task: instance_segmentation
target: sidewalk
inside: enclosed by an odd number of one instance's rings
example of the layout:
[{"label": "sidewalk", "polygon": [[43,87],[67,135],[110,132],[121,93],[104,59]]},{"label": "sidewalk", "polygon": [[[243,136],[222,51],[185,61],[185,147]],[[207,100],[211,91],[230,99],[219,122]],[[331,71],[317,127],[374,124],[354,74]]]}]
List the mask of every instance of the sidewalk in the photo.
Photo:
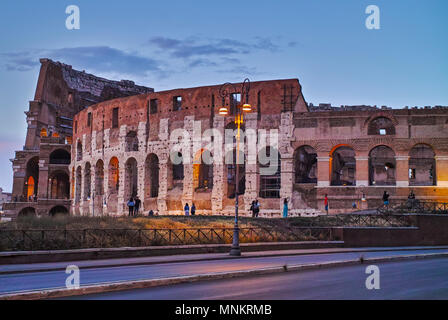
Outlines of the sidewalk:
[{"label": "sidewalk", "polygon": [[376,252],[399,251],[434,250],[443,250],[448,249],[448,246],[420,246],[416,247],[380,247],[358,248],[333,248],[311,249],[280,250],[266,251],[242,252],[242,256],[238,257],[231,256],[227,253],[190,254],[180,255],[160,256],[96,260],[86,260],[28,264],[20,264],[0,265],[0,275],[23,273],[41,272],[65,270],[68,265],[75,265],[82,269],[105,268],[124,266],[132,266],[162,264],[177,263],[200,261],[227,260],[232,259],[269,257],[307,255],[339,253]]}]

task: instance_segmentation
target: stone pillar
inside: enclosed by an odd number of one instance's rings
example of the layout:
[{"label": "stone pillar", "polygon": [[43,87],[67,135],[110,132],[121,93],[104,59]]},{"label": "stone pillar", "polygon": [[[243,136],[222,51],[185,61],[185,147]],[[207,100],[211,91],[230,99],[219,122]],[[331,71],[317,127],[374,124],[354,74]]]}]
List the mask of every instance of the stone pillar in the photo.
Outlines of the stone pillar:
[{"label": "stone pillar", "polygon": [[318,177],[317,186],[320,187],[328,187],[330,184],[330,178],[329,169],[330,161],[330,157],[326,156],[318,156],[317,158],[318,164],[317,162]]},{"label": "stone pillar", "polygon": [[168,157],[167,153],[161,153],[159,159],[159,187],[158,194],[157,203],[159,214],[166,214],[167,212],[167,205],[166,201],[167,193],[167,186],[168,164]]},{"label": "stone pillar", "polygon": [[[78,205],[79,209],[80,215],[85,215],[85,211],[84,207],[85,203],[84,198],[85,181],[84,177],[85,171],[85,165],[81,164],[78,165],[81,167],[81,173],[80,180],[81,178],[80,191],[80,196]],[[76,173],[75,174],[76,176]]]},{"label": "stone pillar", "polygon": [[125,161],[126,160],[122,159],[119,162],[119,184],[118,195],[117,200],[118,198],[117,205],[117,215],[125,215],[127,214],[126,210],[125,205],[126,202],[124,198],[125,194],[125,180],[126,172]]},{"label": "stone pillar", "polygon": [[45,163],[45,160],[39,160],[39,174],[37,186],[38,190],[37,191],[37,195],[38,199],[49,199],[50,197],[50,191],[51,185],[49,185],[49,179],[48,164]]},{"label": "stone pillar", "polygon": [[[225,156],[223,148],[225,136],[224,135],[224,117],[215,117],[213,120],[213,128],[219,131],[223,140],[223,145],[219,146],[221,151],[221,159],[215,158],[213,164],[213,187],[211,196],[212,206],[212,214],[222,214],[223,205],[222,207],[224,191],[226,187],[226,183],[227,181],[224,177],[224,158]],[[217,155],[213,154],[213,157],[217,157]]]},{"label": "stone pillar", "polygon": [[369,184],[369,158],[366,154],[361,156],[356,156],[356,185],[357,187],[362,186],[368,186]]},{"label": "stone pillar", "polygon": [[[245,188],[244,201],[245,205],[244,212],[249,212],[250,206],[253,201],[258,198],[259,190],[259,186],[257,158],[257,150],[256,141],[250,141],[248,136],[247,140],[247,144],[245,147],[246,162],[245,165]],[[256,139],[257,135],[257,128],[258,122],[257,114],[251,114],[253,113],[245,115],[245,126],[247,135],[249,130],[253,130],[255,134],[254,138]],[[249,151],[252,146],[248,145],[253,143],[255,148],[255,152]]]},{"label": "stone pillar", "polygon": [[404,156],[398,155],[395,157],[396,161],[396,186],[399,187],[408,187],[409,185],[409,156]]},{"label": "stone pillar", "polygon": [[139,122],[137,134],[139,146],[139,152],[141,152],[144,150],[146,150],[146,122]]},{"label": "stone pillar", "polygon": [[448,187],[448,155],[445,155],[441,156],[435,156],[436,164],[436,178],[437,186],[442,187]]},{"label": "stone pillar", "polygon": [[284,198],[292,199],[293,187],[294,172],[293,165],[293,158],[294,150],[291,145],[293,138],[294,127],[293,118],[293,112],[281,112],[281,122],[279,130],[279,149],[281,157],[281,178],[280,201],[279,206],[281,213],[282,211]]},{"label": "stone pillar", "polygon": [[94,208],[95,204],[96,196],[97,198],[96,191],[96,165],[94,164],[92,165],[91,166],[91,193],[89,203],[89,210],[88,215],[94,216],[92,215],[98,216],[99,214],[98,210]]},{"label": "stone pillar", "polygon": [[[190,146],[190,156],[187,162],[186,157],[188,156],[182,153],[184,161],[184,177],[183,184],[182,207],[187,203],[192,204],[194,186],[193,188],[193,161],[194,155],[192,154],[192,144]],[[193,130],[194,116],[186,116],[184,119],[184,129],[189,132],[191,139],[193,136]]]},{"label": "stone pillar", "polygon": [[138,187],[137,194],[141,201],[141,204],[139,210],[140,210],[140,214],[144,213],[145,209],[144,205],[145,193],[145,160],[143,160],[137,163],[137,173],[138,177],[137,182]]}]

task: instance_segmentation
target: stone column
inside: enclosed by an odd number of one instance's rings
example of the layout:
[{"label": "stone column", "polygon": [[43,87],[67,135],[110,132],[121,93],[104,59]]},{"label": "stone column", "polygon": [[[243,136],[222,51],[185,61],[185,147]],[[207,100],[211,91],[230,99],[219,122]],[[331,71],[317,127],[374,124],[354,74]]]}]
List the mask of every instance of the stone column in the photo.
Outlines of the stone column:
[{"label": "stone column", "polygon": [[442,156],[435,156],[436,164],[436,170],[435,168],[436,174],[436,178],[437,186],[442,187],[448,187],[448,155],[444,155]]},{"label": "stone column", "polygon": [[291,145],[291,141],[293,140],[294,125],[293,120],[293,112],[282,112],[281,117],[281,122],[279,130],[279,149],[281,156],[281,179],[280,200],[279,207],[281,213],[283,208],[283,202],[284,198],[292,199],[294,170],[293,167],[293,158],[294,150]]},{"label": "stone column", "polygon": [[157,203],[159,214],[166,214],[167,212],[167,205],[166,201],[167,193],[167,186],[168,164],[168,157],[167,153],[163,153],[160,155],[159,162],[159,187],[158,194]]},{"label": "stone column", "polygon": [[[248,213],[250,208],[251,202],[258,198],[259,190],[259,186],[257,158],[257,154],[258,150],[256,145],[257,141],[250,141],[250,137],[247,137],[247,143],[245,147],[246,162],[245,165],[245,188],[244,201],[245,205],[244,212]],[[246,114],[245,117],[245,121],[246,135],[250,129],[255,134],[254,139],[258,138],[257,137],[257,128],[258,122],[257,114]],[[255,147],[255,152],[249,150],[251,147]],[[254,144],[253,146],[249,144]]]},{"label": "stone column", "polygon": [[103,183],[104,187],[103,188],[102,207],[102,215],[107,215],[109,214],[107,206],[107,204],[109,200],[110,191],[109,190],[109,163],[105,161],[107,160],[103,157],[104,165],[104,176]]},{"label": "stone column", "polygon": [[[85,205],[84,197],[85,181],[84,177],[85,171],[85,164],[79,164],[80,167],[81,165],[81,173],[80,180],[81,178],[80,190],[81,188],[80,193],[79,204],[78,204],[80,215],[85,215],[84,205]],[[75,174],[76,176],[76,173]]]},{"label": "stone column", "polygon": [[122,159],[119,162],[119,184],[118,195],[117,200],[118,198],[117,205],[117,215],[126,215],[127,213],[125,209],[125,203],[126,203],[124,198],[125,194],[125,180],[126,172],[125,161],[126,160]]},{"label": "stone column", "polygon": [[137,180],[137,184],[138,188],[137,193],[138,196],[141,201],[141,204],[139,210],[140,210],[140,214],[144,213],[145,209],[144,205],[145,193],[145,160],[144,160],[137,162],[137,173],[138,177]]},{"label": "stone column", "polygon": [[49,180],[49,171],[48,164],[45,163],[45,160],[39,160],[39,175],[37,185],[37,195],[38,199],[49,199],[51,190],[50,191],[51,186]]},{"label": "stone column", "polygon": [[95,201],[97,197],[96,192],[96,164],[91,165],[91,192],[89,204],[89,210],[88,215],[93,216],[93,215],[98,216],[99,214],[98,209],[93,207],[95,206]]},{"label": "stone column", "polygon": [[357,187],[362,186],[368,186],[369,184],[369,157],[366,155],[362,155],[360,156],[356,156],[356,185]]},{"label": "stone column", "polygon": [[[212,206],[212,214],[222,214],[223,205],[222,207],[224,190],[225,190],[227,180],[224,177],[224,162],[225,152],[222,144],[220,147],[221,153],[221,159],[214,159],[213,166],[213,187],[211,196]],[[219,131],[223,140],[223,143],[225,138],[224,133],[224,117],[215,117],[213,120],[213,128]],[[213,158],[218,155],[213,154]]]},{"label": "stone column", "polygon": [[[187,154],[182,153],[184,161],[184,174],[183,185],[182,206],[183,206],[187,203],[191,204],[193,197],[193,161],[194,155],[192,154],[192,144],[190,144],[190,155],[188,161],[186,160]],[[194,116],[186,116],[184,119],[184,129],[189,132],[190,136],[190,140],[193,136],[193,130]]]},{"label": "stone column", "polygon": [[317,186],[320,187],[326,187],[330,186],[330,177],[329,173],[330,157],[326,156],[318,156],[317,158],[318,164],[317,162],[318,177]]},{"label": "stone column", "polygon": [[408,187],[409,185],[409,156],[404,156],[398,155],[395,157],[396,161],[396,186],[399,187]]}]

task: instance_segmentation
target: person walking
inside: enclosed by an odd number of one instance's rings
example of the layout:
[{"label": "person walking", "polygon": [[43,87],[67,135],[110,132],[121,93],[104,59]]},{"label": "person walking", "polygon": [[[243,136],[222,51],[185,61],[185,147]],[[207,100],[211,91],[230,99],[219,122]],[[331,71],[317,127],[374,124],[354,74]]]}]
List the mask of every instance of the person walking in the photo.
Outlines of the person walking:
[{"label": "person walking", "polygon": [[195,215],[196,208],[194,203],[192,203],[191,212],[192,217],[194,215]]},{"label": "person walking", "polygon": [[324,200],[324,204],[326,213],[327,215],[329,211],[329,207],[328,196],[329,195],[325,194]]},{"label": "person walking", "polygon": [[189,216],[189,211],[190,209],[188,204],[187,202],[184,208],[184,210],[185,216]]},{"label": "person walking", "polygon": [[288,214],[288,202],[287,198],[284,198],[283,207],[283,217],[286,218],[287,218]]},{"label": "person walking", "polygon": [[255,217],[255,201],[252,201],[250,208],[250,210],[252,213],[252,217]]},{"label": "person walking", "polygon": [[141,201],[138,196],[136,196],[135,201],[134,212],[134,216],[137,216],[139,214],[139,210],[141,205]]},{"label": "person walking", "polygon": [[134,209],[135,203],[133,198],[130,198],[128,202],[127,201],[127,205],[129,210],[129,216],[133,216]]},{"label": "person walking", "polygon": [[257,200],[256,198],[255,203],[254,209],[255,217],[258,217],[260,210],[260,203],[258,202],[258,198]]},{"label": "person walking", "polygon": [[382,199],[384,204],[384,205],[388,207],[389,205],[389,199],[390,195],[386,192],[388,191],[384,191]]}]

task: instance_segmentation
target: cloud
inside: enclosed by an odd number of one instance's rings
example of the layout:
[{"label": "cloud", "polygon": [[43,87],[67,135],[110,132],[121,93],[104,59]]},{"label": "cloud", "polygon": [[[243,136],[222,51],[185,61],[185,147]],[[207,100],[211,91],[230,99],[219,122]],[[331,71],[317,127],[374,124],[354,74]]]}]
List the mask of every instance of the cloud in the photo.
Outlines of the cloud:
[{"label": "cloud", "polygon": [[108,73],[129,74],[140,76],[144,76],[151,72],[163,73],[162,62],[151,58],[142,56],[136,53],[131,53],[118,49],[106,46],[88,46],[84,47],[63,48],[48,50],[36,50],[32,52],[26,52],[6,53],[0,54],[4,57],[6,69],[10,71],[28,71],[40,65],[36,57],[46,57],[55,60],[59,60],[65,63],[70,64],[98,72]]}]

